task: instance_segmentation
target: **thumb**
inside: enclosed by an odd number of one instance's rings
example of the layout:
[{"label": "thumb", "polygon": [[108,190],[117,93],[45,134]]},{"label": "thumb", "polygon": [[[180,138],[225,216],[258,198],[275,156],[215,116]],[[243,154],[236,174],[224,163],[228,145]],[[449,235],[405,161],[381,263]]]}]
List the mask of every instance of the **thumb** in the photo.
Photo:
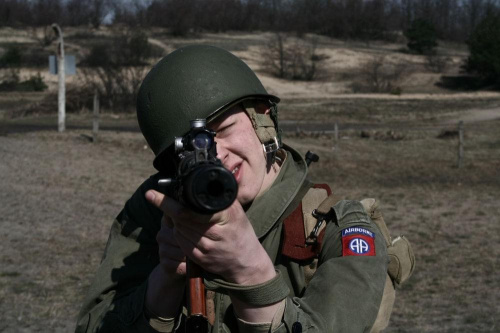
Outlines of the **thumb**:
[{"label": "thumb", "polygon": [[154,190],[148,190],[145,195],[145,198],[151,203],[158,208],[163,208],[161,207],[164,197],[165,196],[161,193]]}]

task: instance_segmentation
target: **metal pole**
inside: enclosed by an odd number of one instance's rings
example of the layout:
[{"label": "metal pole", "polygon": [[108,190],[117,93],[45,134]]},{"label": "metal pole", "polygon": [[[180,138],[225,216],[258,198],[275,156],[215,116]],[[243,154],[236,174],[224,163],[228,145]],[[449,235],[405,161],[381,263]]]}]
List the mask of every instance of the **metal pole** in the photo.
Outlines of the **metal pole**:
[{"label": "metal pole", "polygon": [[464,150],[463,146],[464,146],[464,125],[463,121],[459,121],[458,126],[459,141],[458,148],[458,161],[457,166],[458,168],[462,168],[463,164],[463,160]]},{"label": "metal pole", "polygon": [[335,142],[338,142],[339,137],[338,132],[338,124],[339,123],[335,122],[334,127],[334,134]]},{"label": "metal pole", "polygon": [[63,35],[61,30],[57,23],[52,24],[52,28],[57,36],[59,37],[59,41],[57,54],[58,72],[58,132],[65,132],[65,59],[64,50]]},{"label": "metal pole", "polygon": [[96,142],[99,128],[99,116],[100,112],[99,99],[98,91],[96,90],[94,95],[93,108],[93,142]]}]

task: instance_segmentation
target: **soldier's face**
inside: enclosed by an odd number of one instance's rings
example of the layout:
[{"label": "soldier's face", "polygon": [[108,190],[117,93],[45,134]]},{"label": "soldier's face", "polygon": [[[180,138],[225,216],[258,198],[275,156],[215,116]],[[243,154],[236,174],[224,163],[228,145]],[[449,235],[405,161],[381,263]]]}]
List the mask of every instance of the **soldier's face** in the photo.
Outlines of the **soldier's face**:
[{"label": "soldier's face", "polygon": [[232,172],[239,186],[237,199],[243,206],[253,201],[256,197],[264,192],[272,183],[275,177],[274,174],[267,172],[266,163],[266,158],[263,151],[262,145],[257,136],[253,127],[250,119],[245,111],[241,107],[236,106],[211,123],[210,127],[217,132],[215,140],[217,143],[217,156],[222,162],[225,168]]}]

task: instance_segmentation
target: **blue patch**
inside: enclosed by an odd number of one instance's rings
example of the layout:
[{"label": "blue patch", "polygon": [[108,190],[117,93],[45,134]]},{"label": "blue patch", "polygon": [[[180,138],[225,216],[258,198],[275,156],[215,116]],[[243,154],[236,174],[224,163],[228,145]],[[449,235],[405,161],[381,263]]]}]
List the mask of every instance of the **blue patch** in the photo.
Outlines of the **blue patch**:
[{"label": "blue patch", "polygon": [[351,227],[343,230],[342,231],[342,237],[347,236],[353,234],[362,234],[373,238],[374,237],[374,233],[366,229],[358,227]]}]

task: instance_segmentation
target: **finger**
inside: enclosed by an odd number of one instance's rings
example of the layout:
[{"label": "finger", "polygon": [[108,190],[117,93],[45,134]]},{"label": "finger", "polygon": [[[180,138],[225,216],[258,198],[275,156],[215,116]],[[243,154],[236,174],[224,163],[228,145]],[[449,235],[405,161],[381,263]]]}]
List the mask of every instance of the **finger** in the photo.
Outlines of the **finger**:
[{"label": "finger", "polygon": [[211,215],[206,215],[198,214],[192,211],[183,205],[179,202],[161,193],[154,190],[148,190],[145,195],[147,200],[158,208],[163,211],[163,213],[172,219],[172,221],[185,221],[208,222],[210,219]]},{"label": "finger", "polygon": [[203,238],[207,238],[211,240],[217,241],[222,239],[221,234],[222,230],[220,225],[216,224],[200,223],[189,222],[187,223],[177,223],[175,229],[190,239],[191,243],[198,244],[199,240]]},{"label": "finger", "polygon": [[158,208],[160,208],[161,204],[162,200],[163,202],[164,195],[161,193],[157,191],[153,190],[148,190],[145,195],[145,197],[147,200]]},{"label": "finger", "polygon": [[168,274],[170,273],[174,273],[179,276],[185,276],[186,274],[186,262],[166,261],[164,262],[160,262],[160,265],[163,270]]},{"label": "finger", "polygon": [[168,247],[161,247],[159,250],[160,261],[170,260],[173,261],[179,262],[183,262],[187,259],[184,253],[180,248]]},{"label": "finger", "polygon": [[145,195],[146,199],[155,206],[164,212],[167,216],[179,215],[184,208],[180,203],[157,191],[153,190],[148,190]]},{"label": "finger", "polygon": [[182,233],[178,230],[175,231],[175,236],[180,247],[183,253],[192,260],[197,263],[201,265],[200,259],[204,257],[203,251],[198,247],[198,243],[200,242],[200,238],[195,238],[191,235]]},{"label": "finger", "polygon": [[222,211],[218,212],[211,216],[210,220],[208,221],[211,223],[222,225],[226,224],[239,217],[241,217],[246,216],[242,206],[241,205],[238,200],[235,200],[228,208]]},{"label": "finger", "polygon": [[165,226],[162,226],[162,227],[156,236],[156,240],[160,247],[161,246],[167,245],[171,246],[176,247],[178,248],[179,246],[176,239],[174,235],[174,229],[169,228]]},{"label": "finger", "polygon": [[[188,230],[195,231],[199,234],[204,234],[207,230],[211,229],[213,225],[219,225],[221,226],[229,222],[232,218],[233,214],[230,209],[226,209],[226,210],[218,212],[212,215],[202,215],[195,213],[190,214],[191,218],[189,219],[189,223],[185,223],[185,221],[180,221],[174,222],[175,226],[181,228]],[[241,205],[240,208],[242,210]]]},{"label": "finger", "polygon": [[168,216],[164,214],[162,217],[161,223],[170,229],[174,228],[174,225],[172,219]]}]

